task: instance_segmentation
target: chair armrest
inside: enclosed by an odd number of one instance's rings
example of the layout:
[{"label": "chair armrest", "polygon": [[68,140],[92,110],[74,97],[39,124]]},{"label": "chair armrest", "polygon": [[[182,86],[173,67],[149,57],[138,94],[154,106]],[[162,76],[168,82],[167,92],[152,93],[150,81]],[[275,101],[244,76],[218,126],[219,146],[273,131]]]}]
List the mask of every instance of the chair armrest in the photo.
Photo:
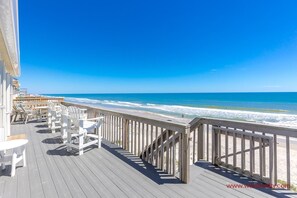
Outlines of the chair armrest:
[{"label": "chair armrest", "polygon": [[85,119],[82,120],[86,121],[96,121],[99,120],[97,121],[104,119],[104,117],[102,116],[100,117],[93,118]]}]

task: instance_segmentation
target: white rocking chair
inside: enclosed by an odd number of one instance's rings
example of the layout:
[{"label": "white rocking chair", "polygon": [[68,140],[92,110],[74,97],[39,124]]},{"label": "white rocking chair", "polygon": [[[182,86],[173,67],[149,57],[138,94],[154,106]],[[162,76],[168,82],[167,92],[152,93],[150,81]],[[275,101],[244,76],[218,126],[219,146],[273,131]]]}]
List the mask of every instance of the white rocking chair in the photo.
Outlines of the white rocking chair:
[{"label": "white rocking chair", "polygon": [[[76,107],[68,107],[68,115],[67,138],[67,151],[71,151],[73,147],[79,151],[79,155],[82,155],[83,153],[84,148],[97,144],[99,149],[101,146],[101,139],[102,141],[101,132],[101,127],[103,119],[103,117],[100,117],[88,119],[87,118],[86,110],[84,109],[80,109]],[[74,138],[75,140],[72,139]]]}]

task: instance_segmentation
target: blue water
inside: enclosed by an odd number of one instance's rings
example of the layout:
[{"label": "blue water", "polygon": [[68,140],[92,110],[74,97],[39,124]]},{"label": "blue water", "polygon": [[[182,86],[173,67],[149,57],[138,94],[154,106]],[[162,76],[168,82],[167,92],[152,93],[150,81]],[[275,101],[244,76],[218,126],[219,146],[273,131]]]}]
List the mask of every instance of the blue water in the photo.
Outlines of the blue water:
[{"label": "blue water", "polygon": [[270,123],[282,126],[290,126],[297,127],[297,93],[290,92],[292,93],[170,93],[162,94],[158,93],[154,94],[75,94],[45,94],[52,96],[58,96],[65,97],[65,101],[89,104],[111,108],[120,108],[149,111],[155,113],[178,117],[186,117],[191,118],[199,116],[203,116],[252,121],[266,123]]}]

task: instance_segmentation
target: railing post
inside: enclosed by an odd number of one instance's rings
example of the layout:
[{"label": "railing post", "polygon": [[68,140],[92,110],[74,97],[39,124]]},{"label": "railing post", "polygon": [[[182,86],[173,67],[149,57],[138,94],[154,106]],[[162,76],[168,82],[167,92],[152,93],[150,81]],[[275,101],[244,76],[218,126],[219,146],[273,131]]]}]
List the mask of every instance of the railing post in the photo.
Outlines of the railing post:
[{"label": "railing post", "polygon": [[198,128],[198,157],[197,161],[199,161],[199,160],[204,158],[204,125],[202,124],[200,124]]},{"label": "railing post", "polygon": [[190,125],[189,125],[187,126],[186,126],[185,130],[181,135],[181,139],[182,147],[181,145],[182,152],[181,173],[181,181],[185,183],[189,183],[189,166],[190,156],[189,141],[190,129]]}]

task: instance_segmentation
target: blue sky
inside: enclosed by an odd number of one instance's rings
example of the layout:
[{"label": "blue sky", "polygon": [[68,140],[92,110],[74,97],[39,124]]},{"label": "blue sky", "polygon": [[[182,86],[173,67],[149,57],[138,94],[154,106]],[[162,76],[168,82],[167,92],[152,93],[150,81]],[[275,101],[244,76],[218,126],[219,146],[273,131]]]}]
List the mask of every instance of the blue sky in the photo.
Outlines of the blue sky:
[{"label": "blue sky", "polygon": [[128,1],[116,0],[87,0],[83,1],[73,0],[19,0],[21,62],[22,76],[20,77],[21,85],[34,93],[93,93],[196,92],[226,92],[297,91],[297,1],[240,1],[236,0],[216,1],[208,0],[178,1],[156,0],[146,1],[132,0]]}]

